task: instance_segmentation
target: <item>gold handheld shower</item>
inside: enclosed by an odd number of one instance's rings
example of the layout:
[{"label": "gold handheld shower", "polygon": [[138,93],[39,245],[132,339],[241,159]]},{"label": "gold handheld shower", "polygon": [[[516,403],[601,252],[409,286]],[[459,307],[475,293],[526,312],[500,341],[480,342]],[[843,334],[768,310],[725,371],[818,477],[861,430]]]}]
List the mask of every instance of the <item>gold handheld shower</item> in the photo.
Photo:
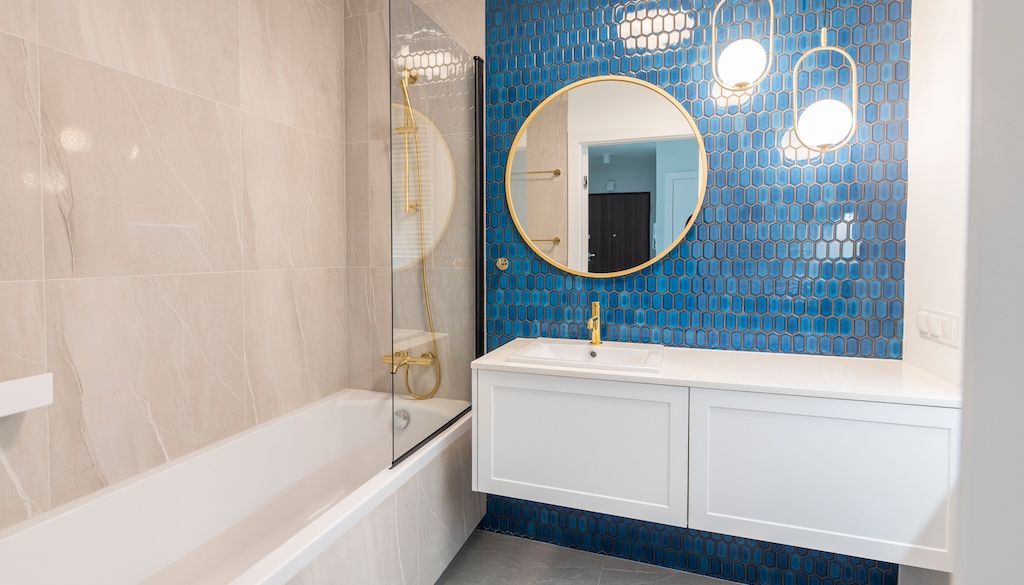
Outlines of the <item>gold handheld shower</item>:
[{"label": "gold handheld shower", "polygon": [[[422,400],[433,398],[438,392],[442,382],[442,367],[440,362],[437,338],[432,312],[427,274],[427,250],[421,250],[419,261],[424,306],[428,329],[431,339],[431,352],[426,352],[418,358],[413,358],[406,352],[399,352],[387,357],[385,361],[391,364],[393,374],[404,368],[404,378],[407,392],[413,399]],[[424,195],[418,127],[410,97],[409,86],[419,78],[414,70],[404,69],[400,82],[404,101],[404,123],[394,131],[403,137],[404,171],[404,213],[417,215],[421,246],[426,241],[424,219],[420,204]],[[435,376],[434,385],[429,392],[422,394],[416,392],[410,373],[412,365],[433,365]],[[412,193],[410,177],[414,169],[416,176],[416,194]],[[410,157],[410,145],[412,150],[412,157]]]}]

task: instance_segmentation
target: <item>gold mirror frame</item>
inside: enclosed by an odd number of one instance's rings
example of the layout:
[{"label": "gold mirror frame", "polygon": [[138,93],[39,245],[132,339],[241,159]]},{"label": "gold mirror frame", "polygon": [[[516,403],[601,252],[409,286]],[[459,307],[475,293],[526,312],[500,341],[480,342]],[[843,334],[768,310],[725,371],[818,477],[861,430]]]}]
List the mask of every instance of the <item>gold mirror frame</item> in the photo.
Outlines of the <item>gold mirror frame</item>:
[{"label": "gold mirror frame", "polygon": [[[619,277],[637,272],[655,264],[677,248],[695,224],[705,199],[709,168],[708,159],[703,136],[700,132],[692,115],[671,95],[662,88],[645,81],[625,76],[606,75],[591,77],[575,82],[560,89],[545,99],[528,115],[516,135],[509,151],[506,161],[505,177],[506,203],[515,226],[524,242],[543,260],[557,269],[577,276],[602,279]],[[594,83],[607,81],[631,83],[653,91],[671,103],[679,112],[691,128],[696,139],[701,168],[696,207],[690,219],[673,242],[648,261],[626,270],[604,273],[581,272],[554,261],[536,246],[527,234],[519,219],[514,206],[512,191],[512,162],[520,142],[534,118],[551,102],[575,88]]]}]

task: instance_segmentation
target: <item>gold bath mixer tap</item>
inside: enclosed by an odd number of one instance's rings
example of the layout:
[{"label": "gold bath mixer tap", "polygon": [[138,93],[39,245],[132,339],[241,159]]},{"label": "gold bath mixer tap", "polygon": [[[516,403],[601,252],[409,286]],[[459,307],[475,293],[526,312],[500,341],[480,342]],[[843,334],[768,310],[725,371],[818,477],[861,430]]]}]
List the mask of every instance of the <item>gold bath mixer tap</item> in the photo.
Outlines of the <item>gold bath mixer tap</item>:
[{"label": "gold bath mixer tap", "polygon": [[587,327],[591,334],[591,339],[590,343],[593,345],[600,345],[602,342],[600,329],[601,325],[600,308],[600,304],[597,300],[591,303],[591,311],[592,315],[587,322]]}]

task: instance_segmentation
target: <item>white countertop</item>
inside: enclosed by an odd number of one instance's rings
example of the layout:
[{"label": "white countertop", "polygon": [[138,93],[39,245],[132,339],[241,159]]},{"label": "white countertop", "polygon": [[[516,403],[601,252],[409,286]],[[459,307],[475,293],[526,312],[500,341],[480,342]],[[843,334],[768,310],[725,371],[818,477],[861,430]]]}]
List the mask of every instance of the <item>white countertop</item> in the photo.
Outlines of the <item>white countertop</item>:
[{"label": "white countertop", "polygon": [[638,373],[507,362],[506,358],[531,340],[517,339],[475,360],[471,365],[474,370],[510,371],[578,378],[613,380],[652,384],[781,394],[953,408],[961,408],[961,388],[902,361],[875,359],[754,352],[694,349],[666,347],[661,373]]}]

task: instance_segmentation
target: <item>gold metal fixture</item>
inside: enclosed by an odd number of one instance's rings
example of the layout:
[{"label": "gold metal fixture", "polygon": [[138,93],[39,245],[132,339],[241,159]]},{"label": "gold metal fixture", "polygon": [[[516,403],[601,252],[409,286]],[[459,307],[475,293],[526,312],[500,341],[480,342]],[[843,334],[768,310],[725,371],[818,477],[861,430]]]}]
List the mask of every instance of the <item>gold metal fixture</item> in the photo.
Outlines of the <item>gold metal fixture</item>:
[{"label": "gold metal fixture", "polygon": [[560,169],[554,169],[552,170],[523,171],[521,171],[512,173],[513,176],[532,175],[542,174],[545,175],[552,175],[553,177],[557,177],[561,176],[562,172]]},{"label": "gold metal fixture", "polygon": [[560,245],[561,241],[560,237],[556,236],[548,239],[531,239],[532,242],[549,242],[555,246]]},{"label": "gold metal fixture", "polygon": [[[792,91],[793,113],[793,135],[799,144],[815,152],[824,153],[835,150],[847,144],[855,135],[857,127],[858,95],[857,66],[851,55],[845,49],[828,45],[828,27],[823,27],[820,32],[821,46],[811,49],[800,57],[793,68],[793,87]],[[850,68],[851,102],[849,106],[852,116],[852,122],[850,130],[843,139],[833,144],[815,145],[807,144],[799,134],[799,125],[800,111],[798,78],[801,66],[807,58],[819,52],[833,52],[841,55]]]},{"label": "gold metal fixture", "polygon": [[593,345],[599,345],[602,343],[600,330],[601,326],[600,308],[600,304],[597,300],[591,303],[591,311],[592,315],[587,322],[587,327],[591,334],[591,339],[590,343]]},{"label": "gold metal fixture", "polygon": [[497,259],[495,264],[499,271],[503,271],[507,270],[510,266],[510,262],[507,258],[503,257]]},{"label": "gold metal fixture", "polygon": [[413,135],[413,140],[417,165],[420,159],[419,144],[417,135],[418,129],[415,118],[415,113],[412,106],[409,90],[409,85],[416,82],[418,75],[414,70],[406,69],[402,71],[401,85],[406,109],[405,113],[404,124],[396,129],[396,133],[404,137],[404,143],[403,147],[405,171],[404,179],[405,197],[405,214],[412,214],[418,212],[418,207],[412,202],[410,186],[410,159],[409,152],[410,142],[409,137]]},{"label": "gold metal fixture", "polygon": [[[565,86],[546,98],[529,114],[519,130],[511,146],[506,163],[505,182],[507,206],[516,228],[528,246],[543,260],[558,269],[577,276],[602,279],[619,277],[637,272],[658,262],[675,249],[683,240],[695,224],[706,195],[707,183],[708,157],[704,139],[692,115],[670,94],[660,87],[639,79],[624,76],[604,75],[587,78]],[[515,209],[512,187],[514,173],[512,162],[519,145],[524,138],[530,124],[546,106],[575,88],[599,82],[614,82],[635,84],[655,92],[672,104],[690,127],[697,144],[701,171],[699,181],[697,201],[695,209],[688,222],[672,243],[646,262],[625,270],[603,273],[594,273],[575,270],[548,257],[529,237]]]},{"label": "gold metal fixture", "polygon": [[[400,351],[384,358],[385,362],[391,364],[392,376],[404,367],[404,377],[406,389],[409,396],[418,400],[426,400],[434,397],[439,390],[442,382],[442,368],[439,356],[437,336],[431,308],[429,285],[427,275],[427,255],[425,251],[420,257],[420,273],[424,307],[432,351],[424,353],[418,358],[411,357],[408,352]],[[424,241],[425,219],[423,213],[419,213],[419,201],[414,201],[410,186],[410,176],[413,165],[417,176],[417,198],[422,198],[424,194],[423,178],[418,131],[409,91],[409,85],[416,82],[418,75],[414,70],[406,69],[402,73],[401,84],[405,106],[405,124],[395,131],[404,136],[405,202],[405,213],[410,214],[417,213],[421,241]],[[431,390],[422,394],[415,390],[410,374],[412,366],[433,366],[435,381]],[[415,165],[410,162],[410,142],[415,158]]]},{"label": "gold metal fixture", "polygon": [[761,75],[751,82],[741,82],[734,86],[727,85],[720,77],[718,71],[718,60],[719,56],[718,43],[718,16],[721,9],[729,0],[720,0],[713,10],[710,23],[711,33],[711,53],[712,65],[711,69],[713,77],[716,83],[726,90],[740,92],[749,90],[765,79],[771,69],[775,32],[775,9],[773,0],[765,0],[769,6],[768,27],[768,45],[766,66]]},{"label": "gold metal fixture", "polygon": [[413,365],[420,366],[432,366],[436,358],[433,353],[428,352],[423,354],[418,358],[413,357],[406,351],[400,351],[390,355],[384,356],[383,361],[386,364],[391,365],[391,373],[394,374],[401,368]]}]

